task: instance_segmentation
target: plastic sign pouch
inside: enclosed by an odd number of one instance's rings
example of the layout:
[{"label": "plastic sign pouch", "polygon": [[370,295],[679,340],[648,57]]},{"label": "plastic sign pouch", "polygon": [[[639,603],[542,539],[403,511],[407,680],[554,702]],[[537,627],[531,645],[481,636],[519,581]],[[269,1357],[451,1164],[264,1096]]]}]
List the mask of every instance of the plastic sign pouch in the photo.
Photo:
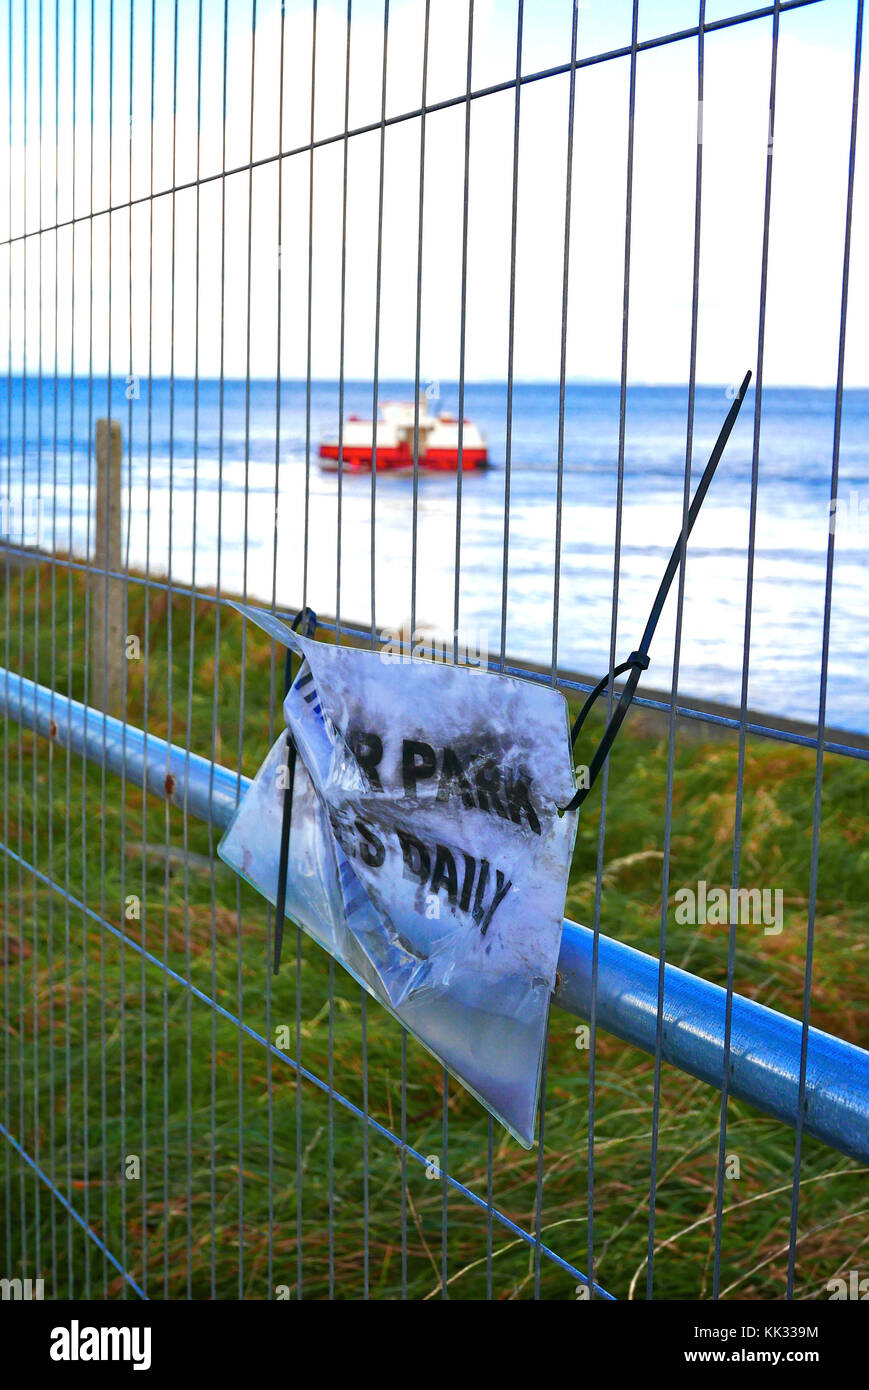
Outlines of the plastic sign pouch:
[{"label": "plastic sign pouch", "polygon": [[[266,611],[236,605],[244,615],[303,658],[284,705],[286,724],[295,748],[285,892],[285,912],[325,948],[526,1146],[532,1145],[550,998],[559,952],[566,888],[576,831],[576,811],[561,812],[576,793],[566,698],[555,688],[470,667],[403,658],[385,652],[320,643],[299,635]],[[220,844],[219,855],[276,906],[284,801],[288,786],[288,739],[283,732],[265,760]]]}]

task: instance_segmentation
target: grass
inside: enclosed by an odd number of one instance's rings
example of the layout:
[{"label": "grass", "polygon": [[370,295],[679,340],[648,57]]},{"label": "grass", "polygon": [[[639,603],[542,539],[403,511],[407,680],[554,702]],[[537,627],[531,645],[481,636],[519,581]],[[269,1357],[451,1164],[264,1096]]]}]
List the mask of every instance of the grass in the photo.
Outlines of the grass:
[{"label": "grass", "polygon": [[[264,902],[219,862],[209,828],[4,720],[2,801],[5,1055],[0,1119],[150,1297],[296,1297],[299,1266],[304,1297],[437,1298],[471,1298],[512,1298],[534,1295],[535,1254],[495,1221],[487,1260],[487,1214],[408,1159],[390,1143],[289,1067],[141,955],[138,945],[294,1056],[296,995],[300,1000],[302,1065],[395,1132],[402,1127],[402,1032],[316,945],[289,932],[279,977],[266,972],[268,924]],[[253,774],[269,745],[281,665],[265,635],[249,627],[243,652],[241,618],[210,603],[131,584],[124,630],[140,637],[142,659],[126,662],[126,717],[158,734]],[[736,989],[797,1017],[801,1011],[807,931],[814,753],[753,739],[746,752],[741,884],[783,888],[785,929],[777,936],[742,926],[737,936]],[[593,1232],[596,1280],[619,1298],[645,1297],[654,1060],[600,1032],[595,1051]],[[825,761],[811,1022],[858,1043],[867,1043],[866,927],[869,914],[869,798],[864,764],[830,756]],[[662,1070],[655,1217],[654,1291],[657,1298],[709,1298],[712,1288],[720,1096],[667,1066]],[[609,934],[657,955],[668,743],[636,713],[611,755],[600,926]],[[728,1163],[720,1290],[733,1298],[781,1298],[785,1291],[794,1148],[793,1132],[745,1104],[730,1102],[727,1134]],[[544,1241],[580,1270],[587,1269],[590,1051],[577,1046],[577,1019],[552,1011],[540,1222]],[[2,1144],[1,1244],[7,1277],[44,1277],[47,1297],[136,1295],[9,1144]],[[84,700],[86,576],[43,562],[2,579],[6,666]],[[864,1169],[807,1137],[803,1155],[795,1296],[827,1298],[826,1281],[869,1262]],[[678,730],[670,885],[730,882],[737,773],[736,741],[699,742]],[[485,1198],[489,1119],[455,1082],[447,1087],[448,1147],[443,1130],[444,1084],[440,1066],[408,1039],[405,1112],[407,1142]],[[493,1203],[528,1231],[535,1227],[537,1154],[526,1152],[493,1126]],[[719,983],[726,979],[727,927],[679,925],[672,895],[667,908],[667,959]],[[593,921],[600,797],[596,792],[581,821],[565,912],[578,921]],[[538,1275],[543,1298],[576,1298],[576,1279],[543,1257]],[[125,932],[125,945],[99,919]]]}]

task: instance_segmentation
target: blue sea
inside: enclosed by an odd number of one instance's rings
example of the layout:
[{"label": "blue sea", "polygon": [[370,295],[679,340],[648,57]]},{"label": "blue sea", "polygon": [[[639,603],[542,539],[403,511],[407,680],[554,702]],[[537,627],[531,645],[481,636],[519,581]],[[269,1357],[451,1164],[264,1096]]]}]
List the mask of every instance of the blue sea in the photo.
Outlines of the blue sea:
[{"label": "blue sea", "polygon": [[[396,631],[410,622],[432,639],[459,635],[498,656],[502,641],[502,595],[506,584],[505,652],[515,660],[557,665],[562,672],[603,673],[608,665],[613,608],[619,439],[618,385],[570,383],[565,398],[560,557],[556,549],[558,490],[558,385],[521,383],[514,386],[508,525],[505,538],[506,384],[467,384],[463,409],[487,435],[492,466],[459,482],[456,475],[420,473],[415,503],[413,477],[377,475],[373,508],[371,476],[324,474],[316,461],[320,438],[338,433],[338,382],[311,384],[311,448],[306,461],[306,385],[292,380],[281,385],[279,433],[275,382],[224,382],[208,381],[112,380],[64,379],[49,378],[36,378],[0,383],[0,457],[3,534],[85,556],[89,547],[89,435],[97,418],[111,412],[124,428],[125,539],[132,567],[271,602],[275,571],[277,605],[294,611],[303,602],[350,625]],[[750,630],[749,706],[769,714],[817,723],[834,435],[834,391],[769,387],[763,391]],[[698,697],[739,704],[743,664],[755,396],[749,393],[689,545],[679,673],[680,700]],[[627,393],[617,611],[617,655],[623,658],[636,644],[681,522],[688,409],[687,387],[631,386]],[[837,492],[827,714],[828,725],[869,733],[866,658],[869,635],[869,390],[844,394]],[[731,402],[733,387],[697,388],[691,474],[696,482]],[[676,585],[652,647],[647,688],[670,689],[673,673]],[[343,410],[370,418],[372,384],[346,381]],[[430,408],[457,411],[458,385],[440,382]],[[412,383],[381,381],[380,401],[413,399]]]}]

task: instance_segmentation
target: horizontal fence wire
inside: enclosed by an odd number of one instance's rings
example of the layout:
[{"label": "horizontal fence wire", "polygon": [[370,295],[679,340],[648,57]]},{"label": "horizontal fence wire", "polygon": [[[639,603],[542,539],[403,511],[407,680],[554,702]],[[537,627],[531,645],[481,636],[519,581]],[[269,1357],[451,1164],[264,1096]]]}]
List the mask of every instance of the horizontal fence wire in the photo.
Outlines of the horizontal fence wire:
[{"label": "horizontal fence wire", "polygon": [[[86,563],[55,555],[41,558],[43,564],[167,593],[171,592],[200,603],[216,605],[234,611],[236,599],[179,583],[172,583]],[[750,719],[720,714],[681,702],[675,706],[676,717],[735,731],[745,728],[745,733],[805,748],[817,749],[819,741],[817,736]],[[515,659],[500,657],[487,659],[487,669],[518,677],[540,684],[551,684],[551,676]],[[869,762],[869,746],[842,741],[849,736],[847,731],[837,732],[837,737],[831,738],[824,734],[823,750],[841,756]],[[589,694],[595,683],[573,678],[559,670],[556,681],[557,688],[569,692]],[[673,707],[671,702],[636,694],[631,702],[638,707],[669,714]],[[339,631],[344,637],[370,643],[371,631],[357,623],[343,620]],[[30,561],[34,555],[32,547],[10,545],[4,547],[10,556]],[[338,632],[338,624],[318,616],[318,630],[334,634]],[[272,610],[277,617],[290,624],[297,613],[276,606]],[[399,639],[393,644],[406,653],[412,649],[410,643]]]},{"label": "horizontal fence wire", "polygon": [[[822,793],[829,752],[856,766],[869,759],[866,740],[826,729],[835,557],[833,528],[826,549],[817,733],[748,717],[779,37],[784,17],[829,0],[789,0],[709,19],[700,0],[697,25],[641,39],[639,0],[630,5],[631,43],[589,54],[578,51],[585,6],[569,4],[562,62],[523,70],[530,5],[511,6],[515,74],[475,87],[475,0],[454,35],[466,62],[464,90],[431,100],[432,34],[436,7],[420,0],[419,105],[388,111],[388,76],[404,57],[389,0],[383,6],[378,119],[350,125],[360,6],[311,3],[308,139],[284,148],[289,6],[200,0],[8,0],[8,261],[5,508],[21,493],[21,535],[3,537],[4,666],[107,712],[114,698],[125,723],[207,757],[213,773],[230,762],[239,794],[266,722],[272,742],[282,722],[282,666],[230,607],[239,595],[225,577],[225,541],[240,545],[240,595],[288,619],[310,603],[317,606],[311,460],[314,454],[315,256],[323,229],[315,201],[315,155],[336,150],[339,173],[336,283],[337,469],[334,521],[335,615],[318,623],[333,639],[376,647],[377,521],[389,506],[378,480],[388,132],[412,125],[416,164],[406,174],[407,240],[414,270],[405,309],[412,330],[413,493],[405,580],[413,633],[424,602],[421,402],[426,318],[440,289],[425,279],[427,216],[437,189],[426,150],[429,117],[454,110],[462,130],[458,141],[457,466],[450,603],[456,645],[473,518],[464,510],[469,301],[474,294],[468,223],[477,167],[472,158],[474,120],[509,97],[509,282],[501,571],[492,575],[500,617],[495,671],[586,695],[594,686],[562,667],[569,322],[576,297],[574,151],[586,134],[577,113],[579,79],[619,62],[625,70],[624,256],[621,289],[609,671],[625,641],[619,628],[636,232],[632,217],[644,54],[696,45],[698,110],[702,112],[710,36],[765,23],[770,31],[769,120],[761,245],[739,713],[712,711],[679,692],[687,543],[684,531],[669,698],[636,697],[637,707],[667,715],[662,849],[650,852],[659,880],[657,1045],[639,1135],[607,1132],[614,1118],[600,1070],[613,1061],[598,1031],[597,973],[612,868],[608,861],[622,806],[606,765],[585,865],[594,936],[587,1072],[572,1128],[559,1108],[567,1091],[564,1039],[552,1033],[544,1063],[537,1152],[522,1162],[491,1121],[469,1108],[444,1070],[311,951],[298,927],[276,985],[268,968],[275,924],[238,878],[229,889],[209,824],[110,776],[104,720],[103,759],[97,774],[81,754],[42,748],[5,710],[1,853],[4,859],[4,1246],[7,1278],[51,1268],[53,1297],[65,1267],[71,1297],[460,1297],[469,1277],[489,1296],[655,1297],[661,1255],[679,1236],[658,1198],[676,1166],[667,1129],[697,1102],[690,1088],[668,1109],[664,1073],[665,971],[673,951],[679,721],[737,735],[731,887],[737,890],[748,833],[750,735],[814,753],[806,939],[802,968],[803,1025],[784,1293],[795,1297],[801,1191],[826,1175],[806,1166],[805,1102],[822,835]],[[525,93],[566,78],[550,660],[507,655],[508,578],[518,505],[514,495],[516,278],[528,246],[520,248],[518,211]],[[374,136],[370,624],[344,616],[347,574],[353,575],[353,495],[346,493],[348,271],[358,253],[351,150]],[[261,329],[255,249],[255,173],[272,169],[277,183],[273,499],[267,594],[251,555],[258,421],[253,370]],[[721,1298],[740,1283],[725,1284],[728,1141],[745,1120],[728,1091],[739,926],[731,907],[723,969],[727,983],[723,1083],[711,1140],[714,1172],[702,1221],[713,1224],[702,1288]],[[297,478],[291,506],[301,515],[301,592],[281,582],[282,387],[290,351],[283,302],[304,360],[304,489]],[[857,0],[829,503],[838,496],[864,0]],[[692,486],[700,317],[703,146],[699,138],[692,200],[690,347],[681,517],[684,527]],[[221,60],[221,169],[202,171],[205,35],[217,34]],[[244,367],[241,458],[231,455],[226,433],[227,321],[241,327]],[[318,44],[339,43],[342,128],[317,135]],[[257,73],[279,43],[275,151],[257,155]],[[193,228],[191,472],[181,442],[188,233]],[[168,437],[157,439],[155,298],[168,313]],[[613,1240],[641,1227],[642,1259],[618,1289],[600,1276]],[[214,347],[200,326],[208,301],[216,301],[217,420],[204,417],[201,363]],[[178,176],[180,89],[195,87],[195,176]],[[628,1183],[641,1196],[607,1209],[607,1167],[621,1144],[636,1148]],[[28,482],[51,507],[51,544],[28,544],[23,513]],[[147,106],[148,191],[134,196],[135,98]],[[284,285],[281,244],[287,218],[303,227],[293,271],[304,289],[297,303]],[[170,92],[171,177],[155,184],[160,93]],[[142,630],[141,677],[122,661],[113,691],[111,646]],[[131,564],[135,488],[144,490],[145,570]],[[118,533],[91,457],[118,467]],[[231,116],[244,111],[250,127],[246,160],[228,163]],[[71,216],[60,216],[64,108],[70,123]],[[86,414],[88,477],[74,480],[75,413]],[[220,237],[217,282],[202,286],[202,236]],[[146,405],[146,452],[135,454],[133,381]],[[112,419],[124,383],[126,446],[114,458]],[[134,211],[147,214],[146,263],[134,262]],[[213,586],[197,568],[203,534],[217,564]],[[54,143],[54,196],[45,201],[43,147]],[[216,508],[207,510],[206,466],[216,466]],[[166,480],[164,537],[151,504]],[[118,350],[113,293],[129,319]],[[62,390],[69,389],[69,439],[60,432]],[[284,184],[307,164],[305,197]],[[180,580],[181,556],[192,538],[190,582]],[[119,160],[115,138],[129,122],[129,152]],[[244,488],[228,490],[228,470],[240,462]],[[34,188],[27,154],[38,145],[41,169]],[[385,1139],[396,1170],[368,1142]],[[112,581],[122,584],[122,609],[111,608]],[[70,233],[69,265],[61,260],[61,233]],[[52,442],[43,440],[44,412],[51,411]],[[106,201],[95,206],[95,187],[107,183]]]},{"label": "horizontal fence wire", "polygon": [[[483,98],[511,91],[516,88],[630,56],[633,48],[629,45],[582,58],[576,57],[569,62],[448,98],[356,127],[345,129],[278,153],[241,163],[212,174],[181,182],[137,198],[110,204],[85,214],[0,240],[0,245],[6,245],[124,210],[225,179],[342,142],[350,138],[373,133]],[[781,0],[780,4],[760,7],[716,20],[638,42],[636,52],[650,51],[667,45],[757,20],[768,19],[776,12],[781,13],[821,3],[825,0]]]}]

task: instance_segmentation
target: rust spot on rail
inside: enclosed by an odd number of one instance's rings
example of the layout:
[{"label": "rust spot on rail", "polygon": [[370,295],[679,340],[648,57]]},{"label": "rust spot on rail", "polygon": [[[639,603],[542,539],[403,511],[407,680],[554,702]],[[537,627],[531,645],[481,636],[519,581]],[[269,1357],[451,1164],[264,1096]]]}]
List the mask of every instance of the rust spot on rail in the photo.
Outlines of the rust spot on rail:
[{"label": "rust spot on rail", "polygon": [[176,784],[176,778],[170,773],[165,777],[164,787],[167,797],[171,797],[174,792]]}]

